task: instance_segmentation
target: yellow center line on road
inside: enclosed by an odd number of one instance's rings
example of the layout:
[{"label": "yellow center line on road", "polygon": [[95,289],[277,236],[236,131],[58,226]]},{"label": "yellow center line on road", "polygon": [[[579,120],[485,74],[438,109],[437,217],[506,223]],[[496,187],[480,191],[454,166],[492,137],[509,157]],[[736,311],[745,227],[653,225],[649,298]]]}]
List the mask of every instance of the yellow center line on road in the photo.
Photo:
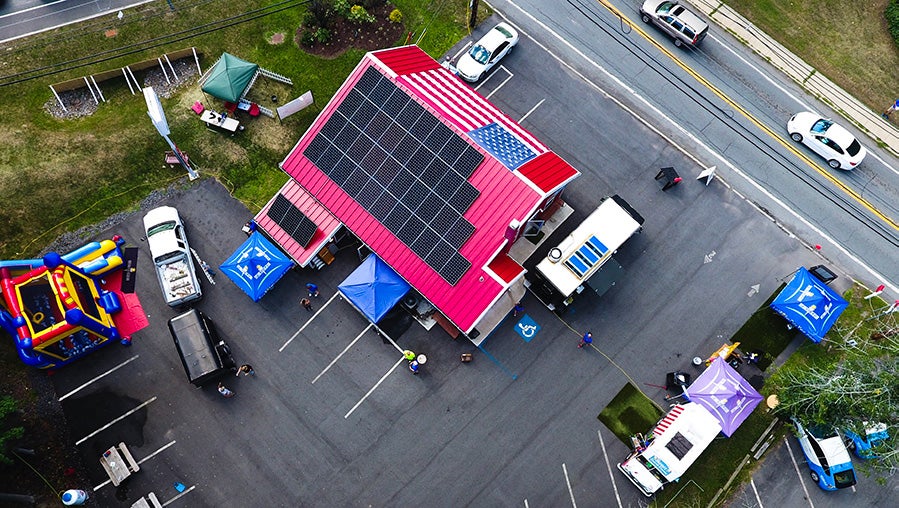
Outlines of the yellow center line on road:
[{"label": "yellow center line on road", "polygon": [[621,11],[604,0],[595,0],[601,5],[628,25],[637,33],[667,56],[676,64],[709,90],[730,106],[736,110],[752,123],[789,151],[799,158],[820,175],[840,189],[873,214],[891,226],[894,230],[899,230],[899,224],[866,200],[854,190],[846,185],[824,170],[803,153],[797,150],[794,145],[786,141],[757,119],[740,105],[699,74],[647,34],[639,25],[633,22]]}]

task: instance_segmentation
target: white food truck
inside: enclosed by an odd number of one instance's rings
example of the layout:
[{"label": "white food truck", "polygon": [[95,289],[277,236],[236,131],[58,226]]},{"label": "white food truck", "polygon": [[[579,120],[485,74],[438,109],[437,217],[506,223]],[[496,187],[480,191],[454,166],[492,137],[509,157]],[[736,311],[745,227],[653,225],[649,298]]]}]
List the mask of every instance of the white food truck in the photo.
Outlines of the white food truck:
[{"label": "white food truck", "polygon": [[560,311],[572,303],[575,295],[580,294],[588,286],[601,295],[615,284],[622,268],[611,256],[632,236],[641,231],[644,218],[617,194],[604,199],[598,207],[569,235],[556,247],[552,248],[546,257],[537,265],[533,276],[529,282],[531,291],[551,310]]},{"label": "white food truck", "polygon": [[635,448],[624,461],[618,464],[618,469],[647,496],[651,496],[669,483],[678,481],[681,477],[722,430],[720,423],[706,408],[694,402],[675,405],[657,424],[647,440],[634,439]]}]

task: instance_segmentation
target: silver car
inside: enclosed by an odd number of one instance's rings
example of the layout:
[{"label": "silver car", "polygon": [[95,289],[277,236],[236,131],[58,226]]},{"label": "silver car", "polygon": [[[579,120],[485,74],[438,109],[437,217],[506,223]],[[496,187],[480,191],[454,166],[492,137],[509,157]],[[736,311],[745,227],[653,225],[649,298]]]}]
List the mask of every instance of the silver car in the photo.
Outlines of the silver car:
[{"label": "silver car", "polygon": [[707,23],[681,5],[675,0],[645,0],[640,9],[642,20],[646,23],[653,23],[673,37],[675,45],[679,47],[685,44],[689,46],[696,46],[707,36],[709,27]]}]

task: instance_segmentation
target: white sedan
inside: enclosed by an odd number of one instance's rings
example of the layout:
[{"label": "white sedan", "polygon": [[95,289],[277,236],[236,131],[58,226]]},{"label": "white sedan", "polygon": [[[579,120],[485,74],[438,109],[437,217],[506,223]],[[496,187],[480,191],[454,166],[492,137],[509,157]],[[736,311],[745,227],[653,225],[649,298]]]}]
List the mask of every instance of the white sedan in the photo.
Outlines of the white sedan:
[{"label": "white sedan", "polygon": [[469,82],[477,82],[506,55],[510,53],[519,40],[519,36],[516,30],[506,23],[499,23],[486,34],[463,55],[458,60],[456,68],[460,77]]},{"label": "white sedan", "polygon": [[866,150],[849,131],[831,121],[811,112],[801,112],[794,115],[787,123],[787,130],[794,141],[802,143],[823,157],[831,168],[851,170],[859,165],[867,154]]}]

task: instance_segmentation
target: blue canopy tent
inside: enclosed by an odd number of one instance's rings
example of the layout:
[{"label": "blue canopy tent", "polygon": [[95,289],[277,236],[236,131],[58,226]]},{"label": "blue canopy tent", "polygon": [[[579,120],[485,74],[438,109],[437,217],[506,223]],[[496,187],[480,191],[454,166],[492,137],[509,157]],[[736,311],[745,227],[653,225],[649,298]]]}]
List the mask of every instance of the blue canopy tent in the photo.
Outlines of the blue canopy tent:
[{"label": "blue canopy tent", "polygon": [[291,269],[294,263],[273,244],[257,231],[252,234],[227,260],[220,265],[220,269],[239,287],[250,296],[253,301],[259,301],[263,296],[285,273]]},{"label": "blue canopy tent", "polygon": [[848,302],[804,268],[800,267],[792,279],[769,306],[780,314],[814,342],[819,344],[844,309],[848,306]]},{"label": "blue canopy tent", "polygon": [[379,322],[395,304],[400,301],[410,288],[409,284],[404,280],[391,268],[374,254],[370,254],[338,287],[339,291],[373,323]]}]

